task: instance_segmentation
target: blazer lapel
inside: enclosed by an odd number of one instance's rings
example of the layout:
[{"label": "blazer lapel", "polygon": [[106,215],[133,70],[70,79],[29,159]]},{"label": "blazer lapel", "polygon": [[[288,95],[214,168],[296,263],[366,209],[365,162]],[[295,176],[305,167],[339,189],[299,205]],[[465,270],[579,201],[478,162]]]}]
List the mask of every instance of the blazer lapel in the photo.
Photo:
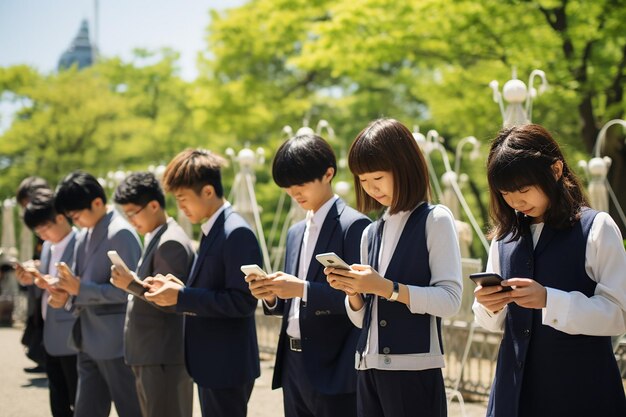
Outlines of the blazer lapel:
[{"label": "blazer lapel", "polygon": [[146,274],[149,273],[149,267],[151,264],[151,260],[158,245],[160,238],[167,229],[171,219],[168,219],[167,221],[150,240],[150,241],[143,254],[140,260],[139,266],[137,270],[137,277],[143,278],[147,276]]},{"label": "blazer lapel", "polygon": [[111,223],[112,219],[115,214],[116,213],[112,210],[105,215],[96,225],[93,229],[91,236],[86,244],[88,245],[86,254],[88,258],[94,253],[103,241],[106,236],[109,224]]},{"label": "blazer lapel", "polygon": [[72,235],[61,257],[61,261],[66,263],[68,265],[72,265],[71,261],[73,261],[76,241],[77,232],[74,229],[70,232]]},{"label": "blazer lapel", "polygon": [[331,207],[325,218],[316,243],[313,253],[313,257],[310,262],[306,277],[307,281],[313,282],[316,278],[320,276],[322,272],[322,265],[314,259],[313,260],[315,254],[326,252],[332,236],[339,223],[339,218],[345,207],[345,203],[341,199],[337,199],[335,203]]},{"label": "blazer lapel", "polygon": [[[224,228],[225,219],[232,213],[232,207],[227,207],[220,213],[207,236],[202,238],[200,247],[198,252],[198,256],[192,272],[187,284],[190,288],[194,282],[210,248]],[[201,232],[202,236],[203,232]]]}]

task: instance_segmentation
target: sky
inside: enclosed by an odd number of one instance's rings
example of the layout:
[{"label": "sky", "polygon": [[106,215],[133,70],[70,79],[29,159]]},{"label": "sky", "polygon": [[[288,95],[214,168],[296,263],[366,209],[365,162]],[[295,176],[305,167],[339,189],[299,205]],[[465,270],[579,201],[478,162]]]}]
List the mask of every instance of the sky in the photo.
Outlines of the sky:
[{"label": "sky", "polygon": [[152,49],[167,46],[181,53],[181,76],[188,80],[194,79],[197,74],[195,66],[197,52],[206,48],[205,34],[209,21],[209,9],[221,10],[243,4],[246,0],[0,0],[0,67],[18,64],[28,64],[44,72],[55,71],[60,56],[68,47],[78,31],[82,20],[88,19],[92,41],[94,37],[95,4],[98,3],[99,17],[98,44],[101,55],[129,58],[133,49],[138,47]]}]

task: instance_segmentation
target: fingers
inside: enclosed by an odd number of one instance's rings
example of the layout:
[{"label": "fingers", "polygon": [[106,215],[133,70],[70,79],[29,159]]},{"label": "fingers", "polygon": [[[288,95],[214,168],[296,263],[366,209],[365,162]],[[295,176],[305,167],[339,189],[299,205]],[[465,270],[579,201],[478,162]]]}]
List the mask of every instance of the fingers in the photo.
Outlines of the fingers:
[{"label": "fingers", "polygon": [[533,284],[535,281],[531,279],[525,278],[509,278],[511,279],[501,281],[501,285],[506,286],[527,287]]},{"label": "fingers", "polygon": [[255,274],[250,274],[252,275],[246,275],[245,278],[244,278],[247,283],[252,283],[250,282],[256,281],[260,279],[261,279],[261,277]]}]

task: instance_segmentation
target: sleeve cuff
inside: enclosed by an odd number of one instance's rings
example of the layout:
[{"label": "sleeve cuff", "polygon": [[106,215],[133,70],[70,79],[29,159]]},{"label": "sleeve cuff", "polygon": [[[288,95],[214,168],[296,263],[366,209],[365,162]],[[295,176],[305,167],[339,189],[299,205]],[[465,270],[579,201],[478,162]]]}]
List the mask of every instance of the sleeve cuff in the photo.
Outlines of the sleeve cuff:
[{"label": "sleeve cuff", "polygon": [[503,329],[504,325],[504,321],[507,314],[508,308],[506,305],[503,309],[496,313],[493,313],[489,311],[480,304],[475,301],[472,307],[475,315],[475,321],[482,327],[490,331],[499,331]]},{"label": "sleeve cuff", "polygon": [[411,313],[416,314],[425,314],[428,306],[428,302],[427,291],[423,291],[423,287],[419,287],[408,285],[407,284],[407,288],[409,292],[409,303],[408,307]]},{"label": "sleeve cuff", "polygon": [[546,288],[547,293],[546,302],[546,307],[542,309],[542,324],[550,326],[556,329],[562,328],[566,324],[568,311],[570,306],[570,298],[567,292],[562,291],[551,288]]},{"label": "sleeve cuff", "polygon": [[269,306],[265,299],[262,299],[262,304],[263,302],[264,307],[270,311],[274,311],[276,308],[278,304],[278,300],[277,297],[273,306]]},{"label": "sleeve cuff", "polygon": [[310,284],[308,281],[305,281],[305,284],[303,288],[303,294],[301,300],[305,303],[307,303],[308,295],[308,291]]},{"label": "sleeve cuff", "polygon": [[365,303],[362,308],[356,311],[352,309],[349,303],[349,296],[346,296],[344,301],[348,317],[355,326],[359,328],[362,328],[365,311]]}]

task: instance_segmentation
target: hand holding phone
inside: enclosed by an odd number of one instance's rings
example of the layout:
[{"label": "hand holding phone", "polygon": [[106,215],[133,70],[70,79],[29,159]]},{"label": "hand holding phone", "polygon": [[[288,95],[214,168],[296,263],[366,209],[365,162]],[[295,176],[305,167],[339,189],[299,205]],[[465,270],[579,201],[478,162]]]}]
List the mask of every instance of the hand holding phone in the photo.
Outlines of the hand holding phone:
[{"label": "hand holding phone", "polygon": [[118,253],[114,250],[112,250],[107,252],[107,256],[108,256],[112,263],[112,264],[130,274],[130,270]]},{"label": "hand holding phone", "polygon": [[255,264],[249,264],[247,265],[242,265],[240,268],[242,272],[243,273],[247,276],[251,275],[255,275],[258,276],[258,279],[266,279],[267,277],[267,273],[259,266]]},{"label": "hand holding phone", "polygon": [[351,270],[350,266],[346,262],[333,252],[326,253],[322,253],[315,256],[316,258],[323,266],[347,270]]},{"label": "hand holding phone", "polygon": [[[491,272],[484,272],[480,273],[469,274],[471,275],[468,277],[478,285],[485,287],[501,285],[503,278],[499,274]],[[506,286],[502,286],[501,292],[511,291],[513,287]]]}]

